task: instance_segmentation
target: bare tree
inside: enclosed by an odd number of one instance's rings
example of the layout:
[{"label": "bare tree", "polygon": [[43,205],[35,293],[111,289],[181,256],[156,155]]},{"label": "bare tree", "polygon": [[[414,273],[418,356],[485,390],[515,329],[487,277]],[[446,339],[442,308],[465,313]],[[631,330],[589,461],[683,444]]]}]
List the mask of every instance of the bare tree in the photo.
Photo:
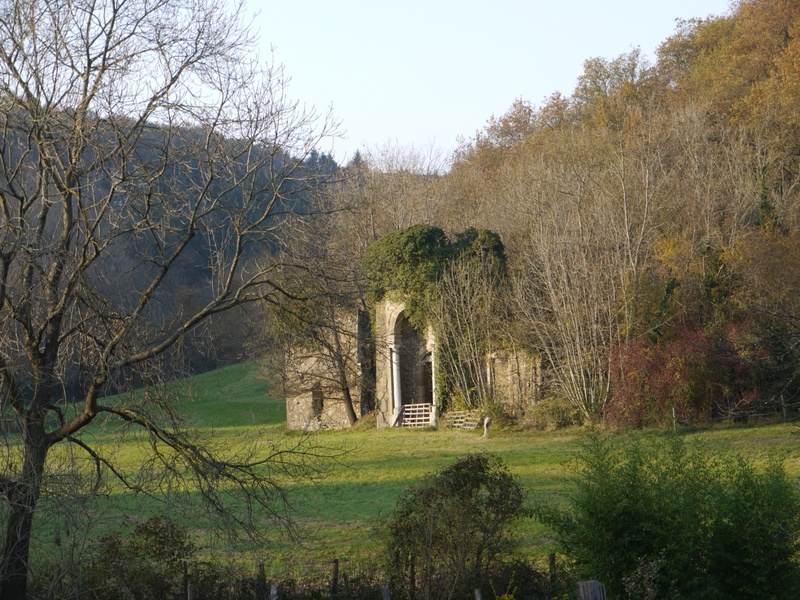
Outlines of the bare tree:
[{"label": "bare tree", "polygon": [[355,388],[361,385],[359,362],[364,360],[359,333],[359,314],[366,314],[366,294],[360,270],[360,252],[355,238],[347,238],[347,234],[358,227],[349,226],[356,220],[351,208],[338,202],[339,195],[325,195],[312,219],[303,217],[291,220],[292,233],[284,239],[283,252],[285,266],[281,273],[281,286],[293,294],[293,301],[273,303],[269,312],[273,342],[278,342],[277,349],[283,354],[282,369],[288,393],[306,391],[317,384],[339,396],[349,424],[354,425],[361,413],[354,404],[361,399],[355,395]]},{"label": "bare tree", "polygon": [[611,348],[621,337],[622,282],[619,275],[625,272],[624,244],[614,238],[608,222],[608,202],[599,191],[600,169],[596,158],[602,155],[598,140],[568,132],[554,142],[551,155],[535,162],[531,161],[517,173],[509,192],[519,194],[517,205],[528,226],[528,235],[518,249],[519,257],[515,271],[516,303],[520,318],[528,324],[533,343],[545,358],[555,383],[565,397],[591,421],[600,416],[610,394],[609,357]]},{"label": "bare tree", "polygon": [[[107,468],[134,489],[142,489],[82,434],[101,415],[128,427],[139,427],[149,435],[155,469],[172,474],[187,473],[204,497],[221,511],[225,500],[221,487],[241,493],[247,511],[279,515],[284,498],[274,476],[277,470],[299,476],[314,471],[313,455],[303,449],[272,447],[262,454],[219,452],[183,428],[168,402],[149,402],[158,395],[141,395],[136,402],[102,400],[110,385],[119,390],[130,382],[152,382],[184,337],[216,314],[276,293],[271,281],[272,264],[264,251],[281,232],[282,216],[301,203],[305,186],[301,160],[331,132],[331,124],[286,99],[282,69],[261,65],[251,57],[252,39],[240,19],[241,9],[221,0],[4,0],[0,1],[0,389],[3,411],[14,421],[6,442],[18,450],[7,452],[0,481],[0,494],[7,505],[6,531],[0,567],[0,599],[23,598],[26,594],[28,561],[33,520],[47,473],[48,455],[57,444],[72,444],[94,461],[98,474]],[[171,305],[165,292],[190,265],[198,269],[206,283],[202,304],[187,311]],[[68,404],[64,391],[66,375],[77,381],[81,402]]]},{"label": "bare tree", "polygon": [[356,215],[359,221],[371,223],[373,230],[373,241],[382,235],[417,224],[436,223],[441,220],[442,198],[437,189],[441,174],[447,165],[439,152],[433,145],[425,148],[401,147],[395,144],[388,144],[382,147],[366,150],[360,175],[354,182],[358,188],[350,187],[351,201],[361,198]]},{"label": "bare tree", "polygon": [[491,382],[486,373],[488,358],[498,337],[504,304],[503,291],[506,284],[504,275],[488,257],[460,257],[448,264],[436,286],[436,292],[429,302],[431,322],[436,332],[438,348],[437,355],[446,387],[468,407],[481,407],[491,400]]},{"label": "bare tree", "polygon": [[586,235],[587,231],[575,228],[580,218],[578,206],[573,213],[559,211],[540,223],[522,262],[525,273],[518,278],[518,299],[522,317],[527,319],[538,347],[545,357],[564,396],[591,421],[601,415],[610,393],[610,350],[619,339],[619,290],[615,275],[618,267],[618,257],[603,243]]}]

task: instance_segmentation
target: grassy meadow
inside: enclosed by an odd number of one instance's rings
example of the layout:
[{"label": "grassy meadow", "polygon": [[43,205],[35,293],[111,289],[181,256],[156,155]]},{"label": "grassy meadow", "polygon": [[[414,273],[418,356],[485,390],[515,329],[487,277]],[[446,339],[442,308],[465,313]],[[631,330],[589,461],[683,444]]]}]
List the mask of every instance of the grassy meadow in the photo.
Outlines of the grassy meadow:
[{"label": "grassy meadow", "polygon": [[[337,557],[345,568],[355,569],[360,564],[373,564],[381,552],[380,526],[393,510],[398,495],[410,484],[426,474],[470,452],[496,453],[519,479],[531,503],[562,502],[571,485],[571,471],[574,455],[588,430],[578,429],[548,432],[512,430],[491,430],[489,438],[481,438],[482,431],[378,429],[362,424],[350,430],[319,432],[312,440],[319,445],[346,450],[341,460],[332,465],[324,479],[316,483],[295,483],[288,485],[304,539],[301,545],[280,540],[266,548],[253,548],[256,559],[264,562],[270,575],[301,574],[327,565]],[[282,399],[271,396],[269,386],[254,363],[230,366],[194,378],[182,386],[185,408],[198,427],[212,432],[233,447],[240,440],[257,435],[290,442],[300,440],[302,433],[285,431],[285,405]],[[690,443],[702,444],[719,453],[737,453],[758,461],[777,455],[785,457],[788,472],[800,476],[800,429],[790,423],[688,430],[680,432]],[[537,561],[543,560],[550,548],[547,530],[529,518],[516,523],[523,556]],[[161,510],[158,506],[137,504],[120,489],[116,504],[127,513],[149,514]],[[134,468],[143,450],[134,437],[116,448],[130,469]],[[614,435],[638,437],[673,435],[669,432],[648,431]],[[99,443],[106,434],[101,431],[95,434]],[[253,556],[240,556],[242,561],[253,561]],[[193,519],[185,514],[186,523],[191,525]]]}]

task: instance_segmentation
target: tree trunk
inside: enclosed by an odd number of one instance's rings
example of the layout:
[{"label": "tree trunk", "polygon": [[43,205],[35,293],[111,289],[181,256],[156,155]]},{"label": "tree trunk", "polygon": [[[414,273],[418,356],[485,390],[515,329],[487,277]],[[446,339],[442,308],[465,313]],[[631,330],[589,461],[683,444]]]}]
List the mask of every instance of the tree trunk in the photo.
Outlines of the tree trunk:
[{"label": "tree trunk", "polygon": [[[343,397],[347,417],[350,426],[354,425],[358,419],[354,409],[353,401],[347,375],[347,365],[345,355],[345,350],[339,334],[338,326],[335,325],[333,329],[334,343],[331,354],[335,362],[339,384]],[[335,307],[331,306],[330,309],[331,322],[336,324],[336,315]]]},{"label": "tree trunk", "polygon": [[358,419],[354,409],[352,396],[350,390],[344,365],[340,363],[339,368],[339,375],[341,391],[342,391],[345,408],[349,423],[352,426]]},{"label": "tree trunk", "polygon": [[39,432],[26,436],[23,469],[19,479],[9,493],[9,511],[5,542],[0,569],[0,600],[23,600],[26,596],[29,551],[34,512],[40,493],[47,448],[41,428],[35,428]]}]

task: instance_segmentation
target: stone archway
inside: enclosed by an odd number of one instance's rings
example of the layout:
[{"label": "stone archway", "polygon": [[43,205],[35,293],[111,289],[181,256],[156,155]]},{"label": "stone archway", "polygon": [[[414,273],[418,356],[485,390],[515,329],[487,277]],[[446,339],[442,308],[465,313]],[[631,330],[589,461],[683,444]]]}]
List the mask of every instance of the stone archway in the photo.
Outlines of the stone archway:
[{"label": "stone archway", "polygon": [[435,412],[436,399],[434,381],[435,365],[434,338],[431,329],[424,333],[415,328],[406,318],[403,304],[384,300],[376,309],[376,349],[381,357],[376,366],[376,378],[379,409],[378,426],[391,426],[401,424],[404,414],[409,412],[408,407],[415,407],[416,414],[428,415],[427,420],[418,416],[414,423],[418,425],[435,424]]},{"label": "stone archway", "polygon": [[404,312],[400,312],[395,321],[393,351],[394,358],[393,365],[393,412],[397,413],[404,404],[433,404],[433,384],[431,362],[432,353],[428,351],[425,336],[410,323],[406,317]]}]

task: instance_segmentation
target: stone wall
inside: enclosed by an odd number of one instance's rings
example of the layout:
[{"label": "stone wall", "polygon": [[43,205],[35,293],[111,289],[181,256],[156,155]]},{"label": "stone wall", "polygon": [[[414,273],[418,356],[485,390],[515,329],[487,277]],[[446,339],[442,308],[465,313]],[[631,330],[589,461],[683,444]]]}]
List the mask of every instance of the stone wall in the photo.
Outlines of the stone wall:
[{"label": "stone wall", "polygon": [[502,350],[492,353],[487,359],[487,375],[491,380],[490,388],[492,396],[492,401],[503,405],[511,414],[522,416],[526,410],[540,400],[542,378],[540,357],[521,350]]},{"label": "stone wall", "polygon": [[[325,388],[319,382],[316,386],[287,397],[286,403],[287,415],[287,428],[292,429],[313,431],[323,429],[331,429],[346,428],[350,426],[345,406],[345,402],[341,390],[330,387]],[[360,403],[356,400],[354,404],[354,409],[358,417],[362,417]],[[351,393],[354,398],[358,398],[359,389],[351,387]]]},{"label": "stone wall", "polygon": [[[287,428],[292,429],[310,430],[344,428],[350,426],[337,362],[323,348],[297,346],[288,350],[285,357],[285,379]],[[358,319],[342,317],[337,335],[342,352],[342,358],[347,384],[356,416],[360,418],[364,409],[361,394],[364,377],[362,373],[363,351],[359,342],[359,332]]]}]

